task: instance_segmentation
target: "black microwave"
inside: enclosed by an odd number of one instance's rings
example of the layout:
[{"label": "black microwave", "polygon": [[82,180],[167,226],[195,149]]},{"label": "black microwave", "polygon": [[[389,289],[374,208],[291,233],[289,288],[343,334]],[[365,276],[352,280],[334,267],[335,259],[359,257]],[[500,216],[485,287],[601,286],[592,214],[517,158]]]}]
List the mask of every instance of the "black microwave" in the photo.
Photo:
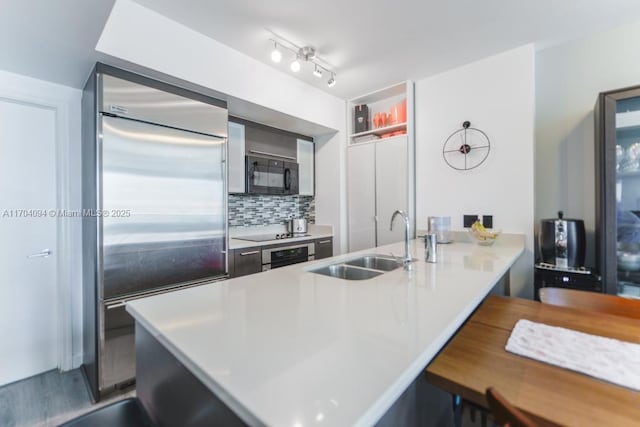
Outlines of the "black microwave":
[{"label": "black microwave", "polygon": [[294,162],[289,162],[275,159],[253,156],[246,156],[246,188],[248,194],[263,194],[284,195],[299,194],[298,171],[298,164]]}]

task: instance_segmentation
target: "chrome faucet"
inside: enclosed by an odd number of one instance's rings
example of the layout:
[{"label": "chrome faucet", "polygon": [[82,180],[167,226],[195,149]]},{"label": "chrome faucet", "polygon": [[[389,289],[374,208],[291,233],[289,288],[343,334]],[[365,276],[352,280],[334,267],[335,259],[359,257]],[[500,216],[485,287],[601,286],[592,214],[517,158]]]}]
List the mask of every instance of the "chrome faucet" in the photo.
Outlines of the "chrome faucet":
[{"label": "chrome faucet", "polygon": [[411,269],[411,265],[412,259],[410,253],[409,237],[410,231],[410,223],[408,215],[404,211],[400,210],[396,210],[393,214],[391,220],[390,227],[391,232],[393,229],[393,223],[396,216],[399,215],[402,217],[405,223],[405,255],[403,259],[403,264],[407,270]]}]

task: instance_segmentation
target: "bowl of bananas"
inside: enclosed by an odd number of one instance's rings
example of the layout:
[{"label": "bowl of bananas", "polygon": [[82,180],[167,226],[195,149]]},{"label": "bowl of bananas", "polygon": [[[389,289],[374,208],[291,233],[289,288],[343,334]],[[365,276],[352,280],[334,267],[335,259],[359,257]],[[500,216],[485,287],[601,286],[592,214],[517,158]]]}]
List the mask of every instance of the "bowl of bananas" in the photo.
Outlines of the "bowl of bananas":
[{"label": "bowl of bananas", "polygon": [[490,246],[494,244],[498,237],[501,232],[500,230],[486,229],[480,221],[477,221],[468,229],[471,239],[479,245],[484,246]]}]

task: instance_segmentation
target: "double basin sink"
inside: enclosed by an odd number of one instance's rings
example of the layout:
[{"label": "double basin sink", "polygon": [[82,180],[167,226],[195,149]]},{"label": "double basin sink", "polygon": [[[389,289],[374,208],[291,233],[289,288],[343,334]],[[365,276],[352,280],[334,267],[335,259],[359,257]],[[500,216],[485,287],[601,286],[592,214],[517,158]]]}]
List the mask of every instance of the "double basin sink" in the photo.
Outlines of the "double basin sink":
[{"label": "double basin sink", "polygon": [[403,266],[402,258],[391,257],[376,255],[366,255],[359,258],[354,259],[312,270],[310,272],[347,280],[364,280],[376,277],[386,272],[394,270]]}]

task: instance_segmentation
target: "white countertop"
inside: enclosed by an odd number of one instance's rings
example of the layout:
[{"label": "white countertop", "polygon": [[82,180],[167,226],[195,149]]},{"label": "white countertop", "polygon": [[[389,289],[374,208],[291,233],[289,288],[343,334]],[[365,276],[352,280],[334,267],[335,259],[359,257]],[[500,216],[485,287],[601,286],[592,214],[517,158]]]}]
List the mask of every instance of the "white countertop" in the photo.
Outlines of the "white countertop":
[{"label": "white countertop", "polygon": [[[358,256],[354,253],[287,267],[129,302],[126,309],[212,391],[249,424],[264,424],[272,426],[342,426],[374,424],[419,374],[520,255],[524,248],[524,236],[504,234],[493,247],[483,247],[467,242],[438,246],[439,263],[425,264],[422,240],[412,240],[412,254],[416,259],[412,273],[399,269],[365,281],[347,281],[305,271]],[[402,255],[403,243],[359,252]]]}]

